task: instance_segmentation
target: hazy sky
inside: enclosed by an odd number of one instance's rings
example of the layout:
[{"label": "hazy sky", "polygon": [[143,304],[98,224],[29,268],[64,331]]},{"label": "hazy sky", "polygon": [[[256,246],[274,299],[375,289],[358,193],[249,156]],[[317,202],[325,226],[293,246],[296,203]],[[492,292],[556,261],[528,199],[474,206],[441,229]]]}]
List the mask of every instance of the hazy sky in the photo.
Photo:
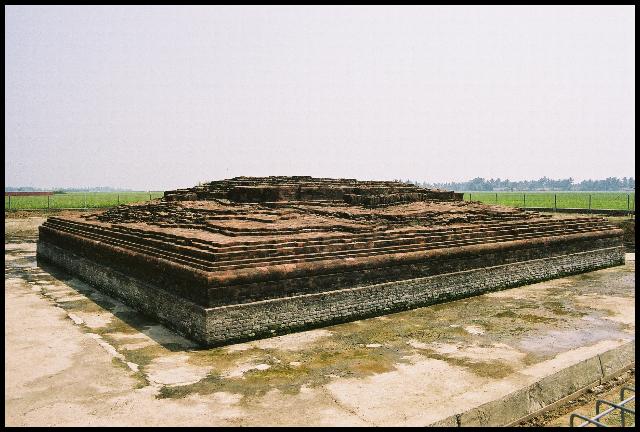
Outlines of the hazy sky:
[{"label": "hazy sky", "polygon": [[587,7],[217,7],[9,6],[5,8],[5,183],[14,186],[110,186],[161,190],[240,175],[304,175],[366,179],[465,180],[478,176],[517,179],[573,177],[577,179],[634,176],[635,104],[635,23],[633,6]]}]

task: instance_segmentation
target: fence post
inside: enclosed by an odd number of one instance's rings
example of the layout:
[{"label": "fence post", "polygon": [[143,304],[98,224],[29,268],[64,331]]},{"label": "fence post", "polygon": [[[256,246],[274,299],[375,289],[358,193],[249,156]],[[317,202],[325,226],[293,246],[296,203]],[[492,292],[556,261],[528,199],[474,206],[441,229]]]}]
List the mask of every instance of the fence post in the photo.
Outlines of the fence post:
[{"label": "fence post", "polygon": [[9,200],[9,211],[11,208],[11,195],[8,196]]},{"label": "fence post", "polygon": [[150,202],[152,199],[151,195],[151,191],[149,191],[149,198]]},{"label": "fence post", "polygon": [[87,195],[85,191],[84,196],[84,208],[87,209]]},{"label": "fence post", "polygon": [[469,193],[469,202],[471,202],[471,193]]},{"label": "fence post", "polygon": [[47,209],[50,209],[50,195],[47,195]]},{"label": "fence post", "polygon": [[589,213],[591,213],[591,194],[589,194],[589,201],[588,205]]},{"label": "fence post", "polygon": [[526,208],[526,195],[527,194],[523,193],[523,208]]},{"label": "fence post", "polygon": [[498,204],[498,193],[496,193],[496,204]]},{"label": "fence post", "polygon": [[557,212],[557,194],[554,194],[554,212]]},{"label": "fence post", "polygon": [[118,206],[120,202],[119,199],[119,194],[117,194],[117,204]]},{"label": "fence post", "polygon": [[630,215],[630,194],[627,194],[627,210]]}]

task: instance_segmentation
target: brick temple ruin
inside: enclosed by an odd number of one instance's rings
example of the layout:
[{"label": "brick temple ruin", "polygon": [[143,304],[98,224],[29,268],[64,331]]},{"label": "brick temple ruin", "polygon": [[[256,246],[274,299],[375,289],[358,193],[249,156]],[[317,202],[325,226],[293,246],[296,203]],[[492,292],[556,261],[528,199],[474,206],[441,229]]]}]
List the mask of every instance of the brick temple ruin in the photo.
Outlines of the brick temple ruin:
[{"label": "brick temple ruin", "polygon": [[559,218],[518,209],[463,201],[461,193],[423,188],[398,182],[302,177],[239,177],[166,192],[163,199],[136,205],[126,205],[79,216],[50,217],[40,228],[37,250],[38,260],[53,263],[204,345],[220,345],[375,316],[577,273],[624,264],[622,231],[598,217]]}]

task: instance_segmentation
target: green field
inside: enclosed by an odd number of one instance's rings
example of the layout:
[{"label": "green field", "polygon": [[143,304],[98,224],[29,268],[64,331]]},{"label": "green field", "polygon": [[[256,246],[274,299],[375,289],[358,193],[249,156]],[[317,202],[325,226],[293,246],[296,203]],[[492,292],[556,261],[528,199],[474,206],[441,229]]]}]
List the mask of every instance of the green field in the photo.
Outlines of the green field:
[{"label": "green field", "polygon": [[[539,192],[464,192],[465,201],[473,200],[489,204],[495,204],[519,207],[529,207],[564,208],[635,210],[635,193],[617,192],[559,192],[555,193]],[[99,208],[113,207],[119,204],[142,202],[162,197],[164,192],[91,192],[87,193],[79,192],[57,194],[49,196],[11,196],[11,210],[28,209]],[[9,209],[9,197],[5,197],[5,209]]]},{"label": "green field", "polygon": [[83,208],[104,208],[116,206],[119,204],[126,204],[147,201],[151,199],[162,198],[163,192],[150,191],[152,192],[73,192],[48,196],[13,196],[9,197],[5,196],[5,210],[9,209],[9,202],[10,200],[11,210],[32,209],[45,209],[49,208],[54,209]]},{"label": "green field", "polygon": [[634,192],[522,192],[464,192],[464,198],[466,202],[470,200],[490,204],[495,204],[518,207],[522,207],[569,208],[631,210],[635,210],[635,197]]}]

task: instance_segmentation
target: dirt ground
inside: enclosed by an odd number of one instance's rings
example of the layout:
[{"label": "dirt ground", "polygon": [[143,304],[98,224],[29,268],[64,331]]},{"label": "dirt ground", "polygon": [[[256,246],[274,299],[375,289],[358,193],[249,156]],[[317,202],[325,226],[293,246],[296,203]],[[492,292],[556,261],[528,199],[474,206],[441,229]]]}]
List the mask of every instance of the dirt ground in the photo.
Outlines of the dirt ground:
[{"label": "dirt ground", "polygon": [[[632,369],[604,383],[594,386],[580,396],[568,401],[557,408],[549,411],[537,417],[524,422],[521,426],[569,427],[571,423],[571,415],[576,413],[592,419],[596,414],[596,401],[600,399],[615,403],[621,402],[620,391],[623,387],[628,387],[635,388],[635,369]],[[599,421],[611,427],[617,427],[622,426],[620,410],[616,410],[602,417]],[[625,426],[634,423],[635,418],[628,414],[625,414]],[[635,402],[629,402],[624,406],[631,409],[635,409]],[[584,421],[577,417],[574,421],[574,425],[581,425]],[[625,398],[631,397],[634,393],[626,391]],[[610,406],[601,407],[601,412],[610,407]]]},{"label": "dirt ground", "polygon": [[634,339],[635,260],[630,260],[623,266],[370,319],[220,348],[203,349],[71,276],[53,268],[38,268],[35,258],[36,227],[45,219],[38,217],[5,219],[5,425],[158,425],[226,426],[231,425],[425,425],[500,397],[553,372]]}]

